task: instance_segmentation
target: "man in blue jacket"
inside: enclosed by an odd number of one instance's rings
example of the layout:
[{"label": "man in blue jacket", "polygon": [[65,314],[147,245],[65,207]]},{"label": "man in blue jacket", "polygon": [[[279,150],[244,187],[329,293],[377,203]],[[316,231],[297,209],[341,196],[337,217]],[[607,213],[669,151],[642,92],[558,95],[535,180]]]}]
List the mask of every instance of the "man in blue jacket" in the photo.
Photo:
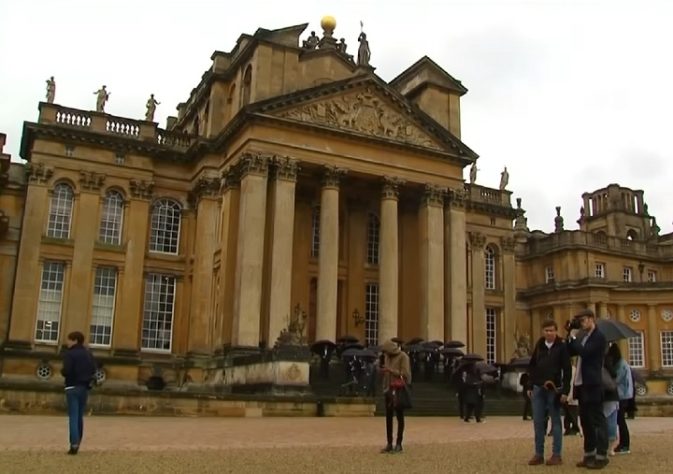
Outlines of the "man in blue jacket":
[{"label": "man in blue jacket", "polygon": [[[556,321],[548,320],[542,323],[543,335],[536,343],[528,368],[529,377],[526,389],[532,404],[534,426],[535,454],[528,464],[533,465],[545,464],[550,465],[558,465],[562,464],[561,450],[563,437],[561,424],[560,407],[566,402],[570,389],[572,371],[569,353],[565,342],[558,335],[558,327]],[[544,463],[544,446],[547,421],[547,417],[551,418],[553,439],[552,456]]]},{"label": "man in blue jacket", "polygon": [[603,404],[604,392],[602,382],[602,373],[607,345],[606,338],[597,327],[595,316],[592,310],[586,309],[575,316],[575,321],[579,323],[582,333],[575,327],[569,332],[568,347],[571,355],[578,355],[576,374],[574,385],[575,397],[579,402],[580,418],[584,435],[584,457],[576,466],[592,469],[603,469],[609,462],[607,455],[608,445],[607,423],[603,411]]},{"label": "man in blue jacket", "polygon": [[88,396],[88,391],[94,379],[96,369],[96,365],[92,355],[83,345],[84,335],[77,330],[68,334],[66,344],[68,348],[63,357],[63,367],[61,372],[65,379],[65,389],[67,408],[69,420],[69,432],[70,448],[67,454],[74,455],[78,452],[83,435],[83,418]]}]

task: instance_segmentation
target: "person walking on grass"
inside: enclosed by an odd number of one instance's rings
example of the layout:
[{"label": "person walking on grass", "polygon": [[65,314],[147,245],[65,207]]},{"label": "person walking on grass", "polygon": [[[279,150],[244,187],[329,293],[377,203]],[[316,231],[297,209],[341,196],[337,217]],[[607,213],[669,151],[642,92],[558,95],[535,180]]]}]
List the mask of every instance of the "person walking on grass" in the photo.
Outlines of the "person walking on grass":
[{"label": "person walking on grass", "polygon": [[84,346],[84,335],[77,330],[68,334],[66,342],[67,349],[63,357],[63,366],[61,372],[65,379],[65,392],[69,425],[69,440],[70,444],[69,455],[76,455],[79,450],[83,436],[83,419],[88,397],[88,391],[92,384],[95,376],[96,365],[92,355]]},{"label": "person walking on grass", "polygon": [[[570,357],[566,343],[558,335],[558,327],[555,321],[549,319],[543,323],[543,335],[536,344],[528,367],[529,379],[527,390],[532,404],[535,445],[535,453],[528,463],[530,465],[562,465],[562,458],[561,453],[563,440],[560,411],[561,405],[566,403],[571,384],[571,366]],[[544,447],[547,417],[551,420],[553,442],[552,447],[552,455],[544,462]]]}]

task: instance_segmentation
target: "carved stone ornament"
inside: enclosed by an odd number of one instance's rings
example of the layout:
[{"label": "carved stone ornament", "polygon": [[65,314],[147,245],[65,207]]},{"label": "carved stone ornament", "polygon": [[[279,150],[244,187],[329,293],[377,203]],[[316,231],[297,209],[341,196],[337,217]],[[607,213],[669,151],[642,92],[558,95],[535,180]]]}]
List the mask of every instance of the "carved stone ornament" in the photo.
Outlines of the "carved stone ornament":
[{"label": "carved stone ornament", "polygon": [[399,196],[399,187],[405,183],[405,181],[399,178],[387,176],[383,178],[382,195],[382,199],[392,199],[397,200]]},{"label": "carved stone ornament", "polygon": [[39,184],[46,184],[53,175],[53,168],[45,166],[43,163],[28,163],[25,168],[26,176],[30,182],[35,182]]},{"label": "carved stone ornament", "polygon": [[273,160],[274,165],[275,169],[275,173],[276,179],[280,180],[296,182],[297,178],[297,174],[299,169],[298,160],[293,159],[288,157],[284,157],[276,156]]},{"label": "carved stone ornament", "polygon": [[143,180],[134,180],[136,179],[130,181],[130,187],[131,193],[134,198],[145,199],[149,200],[152,196],[153,192],[154,183]]},{"label": "carved stone ornament", "polygon": [[237,167],[231,167],[223,171],[221,177],[221,186],[220,191],[223,192],[227,190],[240,187],[240,175],[239,171]]},{"label": "carved stone ornament", "polygon": [[267,176],[270,159],[271,156],[260,153],[245,152],[241,157],[237,165],[241,178],[242,178],[249,174],[252,174],[260,176]]},{"label": "carved stone ornament", "polygon": [[107,175],[85,170],[80,170],[80,184],[82,189],[95,191],[100,190],[105,180],[106,176]]},{"label": "carved stone ornament", "polygon": [[467,197],[467,191],[463,188],[455,188],[457,189],[450,188],[447,193],[447,198],[448,204],[452,207],[457,207],[461,208],[465,206],[465,202]]},{"label": "carved stone ornament", "polygon": [[474,250],[480,250],[484,248],[486,241],[486,237],[483,233],[477,232],[469,232],[469,237],[471,245]]},{"label": "carved stone ornament", "polygon": [[342,95],[328,100],[318,101],[280,112],[278,116],[345,130],[349,130],[414,145],[439,150],[443,150],[428,134],[399,112],[393,109],[387,100],[377,94],[370,88]]},{"label": "carved stone ornament", "polygon": [[200,198],[208,196],[213,197],[217,195],[219,191],[220,187],[220,179],[215,176],[201,176],[196,182],[191,192],[194,202],[198,202]]},{"label": "carved stone ornament", "polygon": [[501,247],[504,253],[505,252],[513,252],[515,248],[516,243],[514,239],[511,237],[501,237],[500,240]]},{"label": "carved stone ornament", "polygon": [[428,205],[443,206],[443,201],[446,189],[439,186],[430,184],[426,184],[424,190],[422,202],[423,204]]},{"label": "carved stone ornament", "polygon": [[322,177],[322,186],[329,188],[338,188],[341,179],[346,173],[347,175],[347,170],[342,168],[338,168],[334,166],[325,166],[325,171]]}]

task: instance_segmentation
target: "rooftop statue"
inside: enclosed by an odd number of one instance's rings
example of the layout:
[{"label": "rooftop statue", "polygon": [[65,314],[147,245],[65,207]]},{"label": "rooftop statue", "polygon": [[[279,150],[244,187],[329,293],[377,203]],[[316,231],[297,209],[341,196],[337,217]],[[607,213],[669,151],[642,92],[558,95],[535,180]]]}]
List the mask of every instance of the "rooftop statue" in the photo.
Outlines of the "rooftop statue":
[{"label": "rooftop statue", "polygon": [[504,167],[504,169],[501,173],[501,178],[499,188],[501,190],[505,190],[508,184],[509,178],[509,174],[507,170],[507,167]]},{"label": "rooftop statue", "polygon": [[50,78],[46,80],[46,99],[48,103],[53,103],[55,98],[55,94],[56,86],[54,78],[54,76],[51,76]]},{"label": "rooftop statue", "polygon": [[318,46],[319,42],[319,38],[316,36],[315,31],[311,31],[310,35],[307,39],[303,41],[302,47],[306,49],[314,49]]},{"label": "rooftop statue", "polygon": [[[357,64],[359,66],[370,66],[370,60],[371,54],[365,31],[361,31],[358,40],[360,44],[358,49]],[[362,27],[362,21],[361,24]]]},{"label": "rooftop statue", "polygon": [[104,108],[106,103],[109,98],[110,94],[106,89],[106,85],[103,85],[102,88],[92,94],[97,95],[96,106],[96,112],[104,112]]},{"label": "rooftop statue", "polygon": [[156,106],[161,104],[154,98],[154,94],[151,94],[146,104],[146,111],[145,120],[148,121],[154,121],[154,115],[156,110]]},{"label": "rooftop statue", "polygon": [[478,169],[475,161],[470,168],[469,176],[470,182],[470,184],[475,184],[476,182]]}]

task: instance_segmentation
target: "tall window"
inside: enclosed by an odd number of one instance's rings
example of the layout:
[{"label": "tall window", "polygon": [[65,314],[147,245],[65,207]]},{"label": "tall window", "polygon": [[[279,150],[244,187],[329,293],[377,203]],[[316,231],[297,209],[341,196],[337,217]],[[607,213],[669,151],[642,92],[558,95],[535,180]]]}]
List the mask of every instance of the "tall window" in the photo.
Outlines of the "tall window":
[{"label": "tall window", "polygon": [[605,264],[603,263],[596,263],[595,266],[595,277],[598,278],[604,279],[605,277]]},{"label": "tall window", "polygon": [[98,267],[96,270],[93,299],[92,314],[90,329],[90,343],[96,345],[110,346],[111,338],[115,308],[115,300],[117,276],[117,270],[113,267]]},{"label": "tall window", "polygon": [[632,282],[632,268],[630,267],[624,267],[623,270],[623,278],[624,282]]},{"label": "tall window", "polygon": [[105,196],[103,204],[101,220],[100,224],[99,237],[100,242],[108,244],[117,245],[121,244],[121,236],[123,213],[123,208],[124,204],[122,195],[116,191],[108,191]]},{"label": "tall window", "polygon": [[495,252],[491,246],[486,247],[485,254],[485,289],[492,290],[496,288],[495,279],[495,273],[496,261]]},{"label": "tall window", "polygon": [[661,331],[661,353],[662,367],[673,367],[673,331]]},{"label": "tall window", "polygon": [[379,244],[380,224],[378,216],[371,212],[368,217],[367,262],[369,264],[379,264]]},{"label": "tall window", "polygon": [[252,67],[249,65],[246,69],[244,75],[243,80],[241,100],[241,107],[245,106],[250,102],[251,94],[252,71]]},{"label": "tall window", "polygon": [[637,331],[638,336],[632,337],[628,339],[628,350],[629,358],[628,362],[631,367],[636,368],[644,368],[644,335],[643,331]]},{"label": "tall window", "polygon": [[497,340],[497,313],[495,308],[486,308],[486,361],[491,364],[496,362]]},{"label": "tall window", "polygon": [[368,345],[378,345],[378,326],[379,290],[378,283],[370,283],[366,285],[365,300],[365,340]]},{"label": "tall window", "polygon": [[179,247],[179,240],[181,217],[181,206],[177,202],[167,199],[163,199],[158,201],[153,205],[151,223],[150,251],[173,254],[177,254]]},{"label": "tall window", "polygon": [[554,270],[552,266],[547,266],[545,269],[545,283],[549,283],[554,281],[555,277],[554,276]]},{"label": "tall window", "polygon": [[47,230],[47,236],[55,238],[64,239],[69,238],[71,222],[73,199],[74,194],[72,189],[68,184],[60,183],[55,186],[53,192],[51,199],[48,225]]},{"label": "tall window", "polygon": [[161,274],[147,274],[145,281],[145,292],[141,347],[145,349],[165,351],[170,351],[171,346],[175,297],[175,277]]},{"label": "tall window", "polygon": [[65,265],[61,262],[45,262],[42,270],[41,285],[38,302],[35,338],[36,342],[57,342],[58,340],[63,292],[64,273]]},{"label": "tall window", "polygon": [[647,275],[647,281],[653,283],[657,281],[657,275],[656,271],[652,270],[648,270]]},{"label": "tall window", "polygon": [[311,257],[319,257],[320,239],[320,206],[314,206],[312,210],[312,229],[311,233],[312,237],[311,250]]}]

